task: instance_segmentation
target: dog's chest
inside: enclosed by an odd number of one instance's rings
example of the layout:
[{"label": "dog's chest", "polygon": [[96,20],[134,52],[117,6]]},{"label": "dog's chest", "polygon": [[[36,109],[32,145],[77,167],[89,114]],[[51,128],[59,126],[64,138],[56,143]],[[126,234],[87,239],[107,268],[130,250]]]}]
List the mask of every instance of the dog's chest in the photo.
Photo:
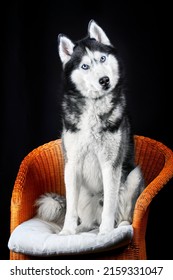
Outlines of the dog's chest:
[{"label": "dog's chest", "polygon": [[90,139],[90,141],[102,139],[103,133],[103,123],[102,116],[104,115],[112,109],[112,105],[110,101],[110,100],[109,96],[107,99],[102,100],[89,100],[86,104],[85,110],[83,112],[80,118],[78,126],[80,131],[81,136],[85,137],[86,141]]},{"label": "dog's chest", "polygon": [[98,100],[92,100],[90,98],[80,112],[81,112],[80,117],[75,117],[77,130],[74,132],[64,129],[63,134],[64,146],[67,153],[68,158],[74,158],[78,161],[83,161],[87,154],[89,153],[97,155],[97,158],[103,154],[107,154],[109,158],[111,156],[116,157],[121,140],[121,133],[120,129],[115,132],[105,130],[105,122],[115,120],[119,115],[119,109],[114,107],[112,103],[112,98],[109,94],[106,98]]}]

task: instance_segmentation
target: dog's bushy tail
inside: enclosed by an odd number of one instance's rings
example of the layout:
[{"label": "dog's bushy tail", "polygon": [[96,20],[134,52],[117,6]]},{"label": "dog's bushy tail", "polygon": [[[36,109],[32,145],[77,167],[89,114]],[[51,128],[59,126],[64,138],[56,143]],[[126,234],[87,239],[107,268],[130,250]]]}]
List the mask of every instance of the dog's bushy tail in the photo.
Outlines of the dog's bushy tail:
[{"label": "dog's bushy tail", "polygon": [[49,222],[53,222],[59,224],[59,225],[64,223],[64,221],[66,210],[66,201],[65,197],[59,195],[55,193],[44,193],[46,194],[42,195],[36,200],[35,205],[37,208],[37,217],[41,219]]}]

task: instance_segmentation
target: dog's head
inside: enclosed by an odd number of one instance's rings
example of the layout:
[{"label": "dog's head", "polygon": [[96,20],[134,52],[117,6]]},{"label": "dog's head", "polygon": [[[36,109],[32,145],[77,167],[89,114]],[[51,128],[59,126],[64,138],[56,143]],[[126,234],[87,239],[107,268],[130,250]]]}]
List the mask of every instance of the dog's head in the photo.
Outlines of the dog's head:
[{"label": "dog's head", "polygon": [[61,60],[63,64],[64,71],[68,74],[68,80],[70,77],[70,81],[81,94],[89,98],[98,98],[108,93],[114,89],[119,79],[119,66],[118,61],[115,55],[115,49],[111,44],[107,36],[100,26],[97,25],[95,21],[91,20],[88,26],[88,36],[85,38],[75,43],[72,42],[69,38],[62,34],[58,35],[58,43],[59,55]]}]

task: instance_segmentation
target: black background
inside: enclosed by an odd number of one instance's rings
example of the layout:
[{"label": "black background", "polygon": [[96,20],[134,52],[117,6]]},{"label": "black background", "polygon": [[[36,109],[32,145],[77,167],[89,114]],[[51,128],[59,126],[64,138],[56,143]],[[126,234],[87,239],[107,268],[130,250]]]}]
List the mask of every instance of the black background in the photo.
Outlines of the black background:
[{"label": "black background", "polygon": [[[0,173],[0,259],[8,259],[9,253],[7,247],[9,235],[10,202],[13,185],[22,159],[34,148],[49,141],[61,136],[61,92],[60,88],[61,78],[61,65],[57,51],[57,35],[62,32],[72,39],[77,40],[85,36],[87,32],[87,26],[90,19],[94,19],[103,28],[113,44],[118,48],[126,67],[127,79],[129,91],[127,97],[135,134],[147,136],[162,142],[169,147],[173,148],[172,120],[171,99],[170,91],[171,77],[168,79],[168,68],[170,57],[169,49],[170,39],[168,11],[172,8],[167,6],[166,2],[162,3],[151,1],[114,1],[104,0],[96,1],[92,0],[80,1],[12,1],[5,1],[1,7],[1,64],[2,68],[0,98],[0,130],[1,134]],[[172,202],[173,190],[171,186],[172,180],[159,194],[152,203],[147,234],[147,250],[149,259],[172,259],[171,251],[173,247],[171,243],[172,237],[170,229],[170,220],[172,216]]]}]

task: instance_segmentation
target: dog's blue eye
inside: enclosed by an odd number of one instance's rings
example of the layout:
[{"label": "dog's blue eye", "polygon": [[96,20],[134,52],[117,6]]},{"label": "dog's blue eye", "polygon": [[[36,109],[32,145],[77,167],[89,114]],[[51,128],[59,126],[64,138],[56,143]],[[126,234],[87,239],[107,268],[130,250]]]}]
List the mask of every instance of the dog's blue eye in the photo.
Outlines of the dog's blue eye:
[{"label": "dog's blue eye", "polygon": [[106,56],[101,56],[100,61],[100,62],[104,63],[102,62],[105,62],[106,58]]},{"label": "dog's blue eye", "polygon": [[87,70],[89,69],[89,65],[85,64],[84,63],[81,67],[82,69]]}]

